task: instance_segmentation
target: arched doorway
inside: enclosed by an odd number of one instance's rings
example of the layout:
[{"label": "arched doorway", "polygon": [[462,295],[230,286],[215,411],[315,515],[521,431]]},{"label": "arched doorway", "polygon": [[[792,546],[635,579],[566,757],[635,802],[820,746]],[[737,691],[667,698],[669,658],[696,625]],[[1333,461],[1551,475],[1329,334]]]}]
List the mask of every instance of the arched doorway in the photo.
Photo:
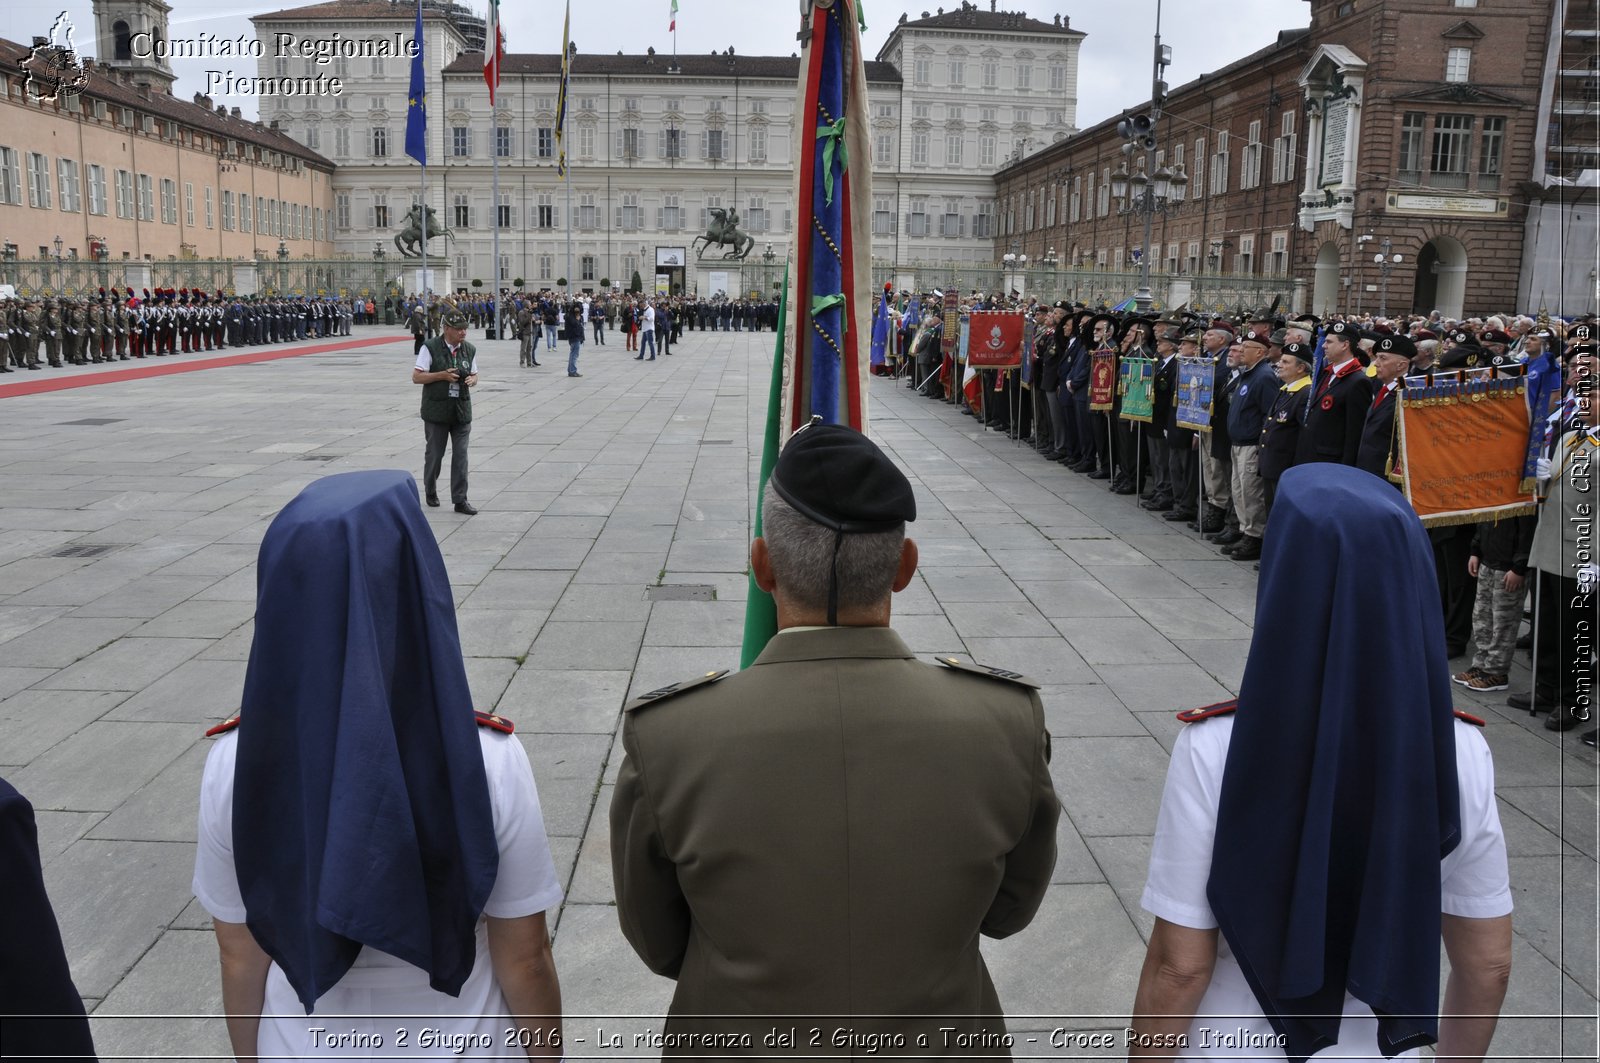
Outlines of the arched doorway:
[{"label": "arched doorway", "polygon": [[1340,305],[1340,276],[1341,256],[1338,242],[1329,240],[1321,245],[1316,261],[1310,312],[1320,316],[1346,309]]},{"label": "arched doorway", "polygon": [[1436,309],[1446,318],[1459,318],[1463,316],[1468,262],[1465,247],[1451,236],[1436,236],[1421,248],[1416,260],[1416,278],[1412,308],[1413,313],[1427,314]]}]

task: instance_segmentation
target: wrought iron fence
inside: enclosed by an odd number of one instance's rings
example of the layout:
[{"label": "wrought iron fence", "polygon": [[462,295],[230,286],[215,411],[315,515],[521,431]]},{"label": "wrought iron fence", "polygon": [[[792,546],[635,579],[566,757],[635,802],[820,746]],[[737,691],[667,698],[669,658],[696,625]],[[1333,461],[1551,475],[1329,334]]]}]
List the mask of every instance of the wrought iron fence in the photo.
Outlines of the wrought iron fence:
[{"label": "wrought iron fence", "polygon": [[[1015,290],[1049,303],[1061,299],[1097,306],[1112,307],[1133,296],[1141,284],[1141,272],[1032,266],[1022,269],[954,263],[917,263],[898,265],[875,261],[872,272],[875,287],[880,290],[885,283],[901,286],[909,279],[911,285],[923,291],[933,288],[963,292],[1004,293]],[[1295,282],[1291,276],[1264,276],[1215,273],[1173,274],[1157,271],[1149,276],[1156,310],[1186,305],[1195,311],[1224,312],[1264,308],[1280,297],[1282,308],[1289,308]]]},{"label": "wrought iron fence", "polygon": [[384,295],[402,291],[396,282],[405,263],[398,255],[379,259],[350,257],[329,259],[264,258],[253,260],[180,259],[151,260],[54,258],[40,259],[0,259],[0,285],[9,284],[24,297],[68,296],[96,296],[100,289],[112,290],[154,288],[193,289],[212,294],[219,290],[230,296],[239,294],[327,296]]}]

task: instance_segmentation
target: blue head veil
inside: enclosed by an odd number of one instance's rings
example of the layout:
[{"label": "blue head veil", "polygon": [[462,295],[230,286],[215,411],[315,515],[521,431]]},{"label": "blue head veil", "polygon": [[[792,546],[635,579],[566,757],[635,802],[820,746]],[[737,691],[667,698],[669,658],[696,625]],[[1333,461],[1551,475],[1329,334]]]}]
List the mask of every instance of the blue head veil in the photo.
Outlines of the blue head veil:
[{"label": "blue head veil", "polygon": [[1379,1018],[1379,1048],[1387,1056],[1437,1040],[1442,859],[1460,840],[1451,697],[1440,602],[1428,536],[1401,496],[1379,478],[1351,467],[1325,463],[1291,468],[1281,479],[1266,539],[1255,617],[1256,638],[1246,668],[1221,791],[1208,901],[1258,1001],[1295,1061],[1337,1042],[1346,991],[1370,1005]]},{"label": "blue head veil", "polygon": [[427,971],[434,989],[456,996],[474,965],[476,923],[495,880],[499,860],[488,789],[461,653],[451,591],[440,551],[420,508],[415,481],[403,471],[369,471],[330,476],[308,486],[273,520],[260,547],[255,635],[242,697],[233,809],[235,864],[251,932],[282,969],[307,1010],[351,967],[362,946],[372,946]]}]

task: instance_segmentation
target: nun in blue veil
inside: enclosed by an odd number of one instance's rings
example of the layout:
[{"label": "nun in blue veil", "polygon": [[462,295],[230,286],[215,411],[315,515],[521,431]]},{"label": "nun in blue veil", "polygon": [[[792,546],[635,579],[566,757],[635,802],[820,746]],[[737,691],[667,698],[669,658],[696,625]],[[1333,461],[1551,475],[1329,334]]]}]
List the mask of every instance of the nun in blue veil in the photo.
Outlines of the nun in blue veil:
[{"label": "nun in blue veil", "polygon": [[214,919],[222,963],[223,999],[235,1054],[264,1058],[371,1058],[368,1048],[418,1048],[425,1027],[494,1048],[475,1055],[528,1058],[505,1034],[520,1023],[558,1057],[560,1000],[543,914],[561,901],[528,757],[506,718],[475,713],[466,679],[450,584],[411,475],[393,470],[332,475],[307,486],[271,523],[260,548],[255,632],[238,716],[215,728],[202,786],[194,893]]},{"label": "nun in blue veil", "polygon": [[[1510,972],[1511,905],[1505,848],[1495,805],[1492,762],[1480,722],[1453,712],[1440,606],[1428,536],[1401,496],[1380,479],[1354,468],[1325,463],[1292,468],[1282,478],[1266,537],[1251,650],[1237,701],[1179,714],[1186,724],[1173,748],[1142,904],[1156,919],[1134,1007],[1131,1056],[1306,1059],[1324,1053],[1342,1059],[1394,1058],[1436,1043],[1439,1057],[1479,1058],[1489,1045]],[[1452,966],[1441,1013],[1439,956],[1441,936]]]}]

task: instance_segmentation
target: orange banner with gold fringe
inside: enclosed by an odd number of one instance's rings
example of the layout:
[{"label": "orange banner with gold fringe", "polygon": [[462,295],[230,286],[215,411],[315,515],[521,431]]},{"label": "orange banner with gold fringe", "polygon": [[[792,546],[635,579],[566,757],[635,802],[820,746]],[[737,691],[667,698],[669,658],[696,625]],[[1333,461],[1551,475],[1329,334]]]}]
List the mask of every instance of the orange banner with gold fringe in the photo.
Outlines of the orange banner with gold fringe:
[{"label": "orange banner with gold fringe", "polygon": [[1534,511],[1534,498],[1523,489],[1522,475],[1529,430],[1529,416],[1521,379],[1451,381],[1428,387],[1406,389],[1396,419],[1400,442],[1398,459],[1392,473],[1425,526],[1442,526],[1524,515]]}]

